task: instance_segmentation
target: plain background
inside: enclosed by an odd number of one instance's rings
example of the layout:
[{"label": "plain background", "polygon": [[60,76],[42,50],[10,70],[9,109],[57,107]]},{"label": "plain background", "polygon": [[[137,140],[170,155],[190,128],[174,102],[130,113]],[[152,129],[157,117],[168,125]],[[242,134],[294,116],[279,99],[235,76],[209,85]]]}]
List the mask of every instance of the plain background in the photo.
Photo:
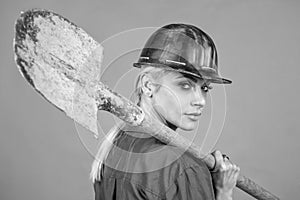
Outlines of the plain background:
[{"label": "plain background", "polygon": [[[100,42],[117,33],[131,29],[145,27],[156,27],[175,22],[182,22],[194,24],[200,27],[212,36],[217,45],[222,75],[233,79],[233,84],[226,87],[226,120],[216,147],[229,155],[233,161],[241,167],[243,173],[283,199],[297,199],[300,194],[299,147],[300,133],[299,122],[300,105],[299,85],[300,75],[299,65],[300,59],[300,28],[299,24],[300,12],[300,2],[289,0],[282,1],[276,0],[223,0],[182,1],[174,0],[132,0],[128,1],[72,0],[1,0],[0,24],[1,22],[0,52],[1,61],[0,76],[0,194],[0,200],[65,199],[94,199],[94,194],[92,184],[88,177],[93,157],[80,135],[73,122],[38,95],[26,82],[19,73],[13,59],[12,40],[14,36],[14,23],[20,12],[32,8],[43,8],[52,10],[66,17],[84,29]],[[234,199],[254,199],[239,190],[235,190]],[[122,70],[128,71],[132,66],[124,65]],[[110,126],[104,125],[103,129],[108,130]],[[130,83],[125,87],[133,87]]]}]

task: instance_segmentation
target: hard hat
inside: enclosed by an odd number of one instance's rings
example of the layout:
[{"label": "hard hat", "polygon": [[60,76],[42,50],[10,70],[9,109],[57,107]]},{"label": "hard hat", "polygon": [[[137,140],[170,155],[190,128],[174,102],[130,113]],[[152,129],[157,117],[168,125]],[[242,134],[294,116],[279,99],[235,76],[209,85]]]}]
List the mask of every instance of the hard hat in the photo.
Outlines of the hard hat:
[{"label": "hard hat", "polygon": [[156,67],[165,67],[178,72],[189,74],[202,79],[208,80],[213,83],[230,84],[232,81],[219,76],[218,71],[218,61],[216,48],[212,39],[204,32],[195,26],[187,24],[170,24],[158,29],[158,30],[153,33],[147,41],[140,55],[138,62],[133,64],[136,67],[140,67],[143,65],[150,65]]}]

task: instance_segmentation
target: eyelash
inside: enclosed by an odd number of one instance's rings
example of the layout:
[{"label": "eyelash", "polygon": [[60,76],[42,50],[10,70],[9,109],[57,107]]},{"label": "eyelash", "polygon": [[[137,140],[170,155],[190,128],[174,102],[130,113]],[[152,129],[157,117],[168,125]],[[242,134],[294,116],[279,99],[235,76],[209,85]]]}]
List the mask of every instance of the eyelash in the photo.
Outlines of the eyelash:
[{"label": "eyelash", "polygon": [[[192,84],[190,83],[184,82],[186,83],[182,83],[181,86],[183,89],[187,90],[191,88],[192,86]],[[207,93],[207,91],[208,93],[210,89],[211,91],[212,87],[207,85],[203,85],[201,88],[203,91]],[[184,87],[187,86],[189,87]]]},{"label": "eyelash", "polygon": [[[180,84],[183,89],[190,89],[192,87],[190,83],[184,83]],[[184,86],[189,86],[187,87]]]}]

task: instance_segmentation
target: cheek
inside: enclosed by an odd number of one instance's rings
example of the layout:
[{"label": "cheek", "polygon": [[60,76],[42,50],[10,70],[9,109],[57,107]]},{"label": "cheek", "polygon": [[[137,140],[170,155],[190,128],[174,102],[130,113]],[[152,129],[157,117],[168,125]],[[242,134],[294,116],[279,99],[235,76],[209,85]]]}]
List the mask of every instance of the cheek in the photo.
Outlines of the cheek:
[{"label": "cheek", "polygon": [[162,89],[157,96],[156,101],[156,107],[158,107],[164,117],[170,121],[179,121],[184,111],[184,107],[186,107],[187,106],[185,100],[187,99],[184,97],[180,96],[180,94],[176,94],[175,92],[171,92],[170,90]]}]

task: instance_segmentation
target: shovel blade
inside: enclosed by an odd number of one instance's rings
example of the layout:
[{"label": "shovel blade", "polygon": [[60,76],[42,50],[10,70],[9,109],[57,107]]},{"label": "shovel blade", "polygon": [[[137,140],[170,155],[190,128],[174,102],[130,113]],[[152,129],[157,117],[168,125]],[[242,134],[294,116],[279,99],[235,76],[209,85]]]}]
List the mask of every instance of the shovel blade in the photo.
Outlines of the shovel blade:
[{"label": "shovel blade", "polygon": [[21,15],[16,22],[14,44],[15,60],[20,72],[23,76],[37,92],[47,100],[62,111],[68,116],[97,135],[97,106],[95,102],[95,86],[100,80],[100,70],[103,54],[103,47],[93,39],[83,30],[63,17],[50,11],[34,9],[23,13]]}]

